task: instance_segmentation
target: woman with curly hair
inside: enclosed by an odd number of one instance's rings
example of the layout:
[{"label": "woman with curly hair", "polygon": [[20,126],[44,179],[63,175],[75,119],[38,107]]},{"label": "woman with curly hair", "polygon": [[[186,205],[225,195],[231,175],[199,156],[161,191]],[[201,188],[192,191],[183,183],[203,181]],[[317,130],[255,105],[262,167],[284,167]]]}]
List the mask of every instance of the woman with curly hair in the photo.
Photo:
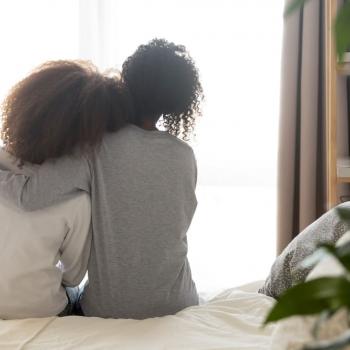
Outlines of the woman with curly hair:
[{"label": "woman with curly hair", "polygon": [[[185,48],[163,40],[155,39],[146,45],[142,45],[124,62],[121,77],[124,88],[128,91],[133,109],[128,115],[129,124],[115,132],[106,134],[95,147],[77,157],[66,156],[54,161],[45,161],[32,175],[15,175],[7,171],[0,172],[0,196],[27,210],[36,210],[58,202],[80,191],[91,194],[93,239],[88,268],[89,280],[80,299],[81,313],[88,316],[141,319],[175,313],[186,307],[198,304],[198,297],[187,258],[187,232],[196,208],[196,163],[192,149],[183,141],[188,139],[192,133],[202,97],[202,90],[195,65]],[[164,131],[157,130],[158,121]],[[97,120],[102,115],[96,113]]]},{"label": "woman with curly hair", "polygon": [[123,80],[128,87],[133,98],[135,109],[135,124],[147,128],[156,129],[155,125],[159,120],[166,131],[172,135],[177,136],[185,140],[189,139],[194,129],[196,119],[200,114],[200,106],[203,96],[202,88],[199,79],[198,72],[194,63],[184,46],[176,45],[163,40],[157,39],[152,41],[147,45],[141,45],[134,54],[127,59],[123,64],[122,75]]},{"label": "woman with curly hair", "polygon": [[[89,152],[107,132],[113,132],[125,125],[128,114],[126,110],[121,85],[118,79],[105,77],[89,62],[55,61],[45,63],[13,87],[3,104],[2,113],[3,117],[2,136],[6,149],[0,149],[0,169],[22,174],[21,178],[35,179],[35,174],[41,174],[40,165],[46,161],[68,156],[79,158],[82,151]],[[91,243],[91,204],[89,194],[82,192],[66,196],[63,202],[34,212],[26,212],[11,205],[0,198],[0,248],[0,318],[7,319],[64,315],[70,313],[72,306],[69,302],[66,291],[72,296],[74,290],[65,288],[79,285],[86,273]],[[49,181],[56,181],[55,186],[61,186],[56,174]],[[18,178],[13,177],[12,186],[16,187]],[[6,186],[6,178],[2,178],[2,185]]]}]

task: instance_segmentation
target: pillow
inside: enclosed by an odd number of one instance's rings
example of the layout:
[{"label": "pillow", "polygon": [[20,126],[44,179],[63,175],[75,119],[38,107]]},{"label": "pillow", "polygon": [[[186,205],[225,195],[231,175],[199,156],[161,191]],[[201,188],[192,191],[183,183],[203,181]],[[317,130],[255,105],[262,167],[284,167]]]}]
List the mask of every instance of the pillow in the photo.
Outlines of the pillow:
[{"label": "pillow", "polygon": [[[300,264],[305,258],[314,252],[319,244],[324,243],[335,243],[346,232],[347,228],[346,224],[341,221],[337,214],[336,210],[332,209],[326,213],[317,220],[302,231],[283,251],[277,258],[272,266],[270,274],[263,285],[258,292],[272,297],[277,298],[286,290],[295,285],[305,280],[313,267],[306,268]],[[350,201],[338,206],[341,207],[350,208]]]},{"label": "pillow", "polygon": [[[274,329],[271,342],[272,346],[271,350],[291,349],[300,349],[304,348],[305,344],[309,344],[313,342],[312,333],[318,316],[296,316],[278,322]],[[329,340],[338,336],[348,329],[348,318],[346,310],[342,309],[321,325],[319,329],[319,340]],[[332,255],[323,259],[318,263],[315,266],[307,277],[306,280],[329,276],[336,276],[343,273],[344,269]],[[337,241],[337,246],[344,244],[350,240],[350,232],[348,231]]]}]

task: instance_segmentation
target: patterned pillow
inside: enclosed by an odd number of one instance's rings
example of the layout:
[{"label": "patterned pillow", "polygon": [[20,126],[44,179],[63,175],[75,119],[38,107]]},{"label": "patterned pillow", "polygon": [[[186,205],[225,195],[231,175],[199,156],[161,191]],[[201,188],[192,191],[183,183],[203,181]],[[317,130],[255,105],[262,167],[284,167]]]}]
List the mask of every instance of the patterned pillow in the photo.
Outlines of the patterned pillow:
[{"label": "patterned pillow", "polygon": [[[302,231],[284,250],[277,258],[272,266],[270,273],[263,286],[258,292],[276,298],[289,288],[305,280],[312,267],[306,268],[299,264],[308,256],[313,253],[320,243],[335,243],[347,230],[347,226],[340,220],[334,208],[326,213],[317,220]],[[342,207],[350,208],[350,201],[339,205]]]}]

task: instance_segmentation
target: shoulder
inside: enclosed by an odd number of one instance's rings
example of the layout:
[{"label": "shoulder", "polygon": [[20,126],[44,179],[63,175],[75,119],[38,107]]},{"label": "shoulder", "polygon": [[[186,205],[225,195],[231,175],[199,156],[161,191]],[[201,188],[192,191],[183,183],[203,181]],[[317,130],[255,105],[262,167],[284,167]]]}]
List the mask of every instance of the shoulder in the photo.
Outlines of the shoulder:
[{"label": "shoulder", "polygon": [[184,149],[182,150],[190,155],[194,156],[194,153],[192,147],[186,142],[182,140],[177,137],[166,132],[164,132],[165,137],[168,137],[171,142],[178,147]]},{"label": "shoulder", "polygon": [[172,135],[165,131],[161,131],[163,132],[159,132],[160,137],[161,137],[167,141],[171,147],[172,150],[177,152],[178,155],[192,162],[195,161],[195,155],[193,149],[188,142],[182,140],[176,136]]},{"label": "shoulder", "polygon": [[18,165],[18,160],[11,155],[7,152],[4,149],[0,148],[0,169],[6,170],[10,170],[17,173],[21,173],[21,170]]},{"label": "shoulder", "polygon": [[182,157],[183,160],[190,166],[193,171],[197,172],[197,163],[194,151],[193,149],[187,142],[183,141],[172,135],[169,135],[169,136],[174,144],[174,145],[178,150],[177,154]]},{"label": "shoulder", "polygon": [[171,150],[170,151],[171,157],[179,166],[183,174],[187,174],[190,178],[194,179],[194,186],[196,185],[197,179],[197,163],[194,151],[192,147],[187,143],[170,134],[166,134],[172,144]]},{"label": "shoulder", "polygon": [[169,146],[170,144],[172,148],[182,150],[182,152],[187,153],[194,156],[193,151],[191,147],[187,142],[183,141],[177,137],[172,135],[165,131],[155,130],[148,131],[141,128],[133,124],[129,124],[124,127],[116,132],[105,135],[105,136],[103,141],[108,145],[112,143],[115,144],[115,143],[122,144],[124,143],[137,145],[137,139],[142,145],[146,144],[149,145],[153,144],[157,145],[156,141],[161,141],[163,146],[166,142]]}]

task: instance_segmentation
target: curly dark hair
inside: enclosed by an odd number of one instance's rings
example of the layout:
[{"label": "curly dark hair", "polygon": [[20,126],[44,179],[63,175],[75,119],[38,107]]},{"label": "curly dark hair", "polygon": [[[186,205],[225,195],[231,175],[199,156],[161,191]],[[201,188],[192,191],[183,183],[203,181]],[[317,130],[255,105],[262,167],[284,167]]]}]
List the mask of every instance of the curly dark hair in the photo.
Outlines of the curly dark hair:
[{"label": "curly dark hair", "polygon": [[127,123],[130,113],[131,103],[120,77],[108,77],[98,72],[97,68],[92,63],[81,61],[53,61],[42,64],[27,77],[14,86],[2,104],[2,126],[1,135],[6,150],[21,161],[39,164],[43,163],[46,159],[56,158],[74,153],[77,148],[84,152],[98,145],[106,132],[115,132]]},{"label": "curly dark hair", "polygon": [[161,118],[160,121],[166,130],[171,134],[187,140],[193,131],[195,123],[196,117],[201,115],[200,104],[203,98],[203,91],[199,78],[199,74],[194,62],[184,46],[174,44],[163,39],[154,39],[146,45],[139,46],[135,53],[131,56],[127,58],[122,67],[122,79],[129,89],[132,98],[134,102],[135,123],[141,125],[146,119],[155,123]]}]

